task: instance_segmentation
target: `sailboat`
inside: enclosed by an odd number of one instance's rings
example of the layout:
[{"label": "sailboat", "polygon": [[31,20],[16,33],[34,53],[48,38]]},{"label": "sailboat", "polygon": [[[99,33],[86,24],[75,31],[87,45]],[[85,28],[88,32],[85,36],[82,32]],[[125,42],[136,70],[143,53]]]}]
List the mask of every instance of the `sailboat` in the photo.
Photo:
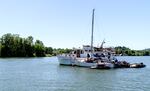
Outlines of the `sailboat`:
[{"label": "sailboat", "polygon": [[69,54],[62,54],[57,56],[60,65],[72,65],[84,67],[93,67],[99,65],[97,64],[101,64],[103,67],[103,68],[107,67],[105,68],[113,68],[114,66],[115,65],[110,62],[115,58],[112,55],[111,51],[106,50],[100,47],[93,47],[93,39],[94,23],[94,15],[95,9],[93,9],[92,18],[92,25],[91,40],[91,45],[83,45],[83,48],[81,49],[75,49]]}]

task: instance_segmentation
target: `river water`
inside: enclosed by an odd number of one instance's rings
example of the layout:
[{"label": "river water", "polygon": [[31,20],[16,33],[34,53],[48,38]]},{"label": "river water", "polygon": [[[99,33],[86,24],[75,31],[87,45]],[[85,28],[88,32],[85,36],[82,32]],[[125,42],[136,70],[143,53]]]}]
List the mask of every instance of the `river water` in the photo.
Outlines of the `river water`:
[{"label": "river water", "polygon": [[124,68],[120,69],[100,70],[93,69],[78,67],[64,66],[60,66],[56,57],[35,58],[1,58],[0,61],[0,91],[149,91],[150,89],[150,57],[130,57],[126,56],[128,57],[118,57],[119,60],[126,60],[130,62],[142,62],[147,65],[145,68]]}]

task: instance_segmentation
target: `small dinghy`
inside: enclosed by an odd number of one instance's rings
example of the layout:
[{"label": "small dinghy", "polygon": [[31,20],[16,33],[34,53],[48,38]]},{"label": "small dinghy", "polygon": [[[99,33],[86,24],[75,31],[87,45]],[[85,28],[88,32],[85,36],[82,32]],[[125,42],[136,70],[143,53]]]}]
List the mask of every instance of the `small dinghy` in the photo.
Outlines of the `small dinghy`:
[{"label": "small dinghy", "polygon": [[114,66],[114,68],[130,68],[130,63],[129,63],[125,61],[120,61],[116,62],[113,62]]},{"label": "small dinghy", "polygon": [[142,63],[132,63],[134,64],[130,64],[130,68],[141,68],[146,67],[146,65]]}]

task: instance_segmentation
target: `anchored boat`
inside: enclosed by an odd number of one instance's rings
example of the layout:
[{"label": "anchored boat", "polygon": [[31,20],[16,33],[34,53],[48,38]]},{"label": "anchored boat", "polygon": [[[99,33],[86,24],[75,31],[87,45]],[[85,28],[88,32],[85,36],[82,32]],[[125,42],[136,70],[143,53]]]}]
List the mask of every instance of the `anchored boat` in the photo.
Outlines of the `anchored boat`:
[{"label": "anchored boat", "polygon": [[84,45],[82,49],[75,49],[69,54],[62,54],[57,56],[58,60],[59,60],[59,64],[64,65],[69,65],[84,67],[89,67],[97,65],[97,63],[108,63],[105,65],[109,66],[107,64],[109,63],[110,65],[111,63],[110,68],[113,68],[114,63],[113,65],[112,60],[113,62],[116,58],[113,56],[114,52],[112,48],[112,50],[108,49],[110,50],[104,48],[100,48],[94,47],[94,51],[95,52],[91,53],[91,46],[87,45]]},{"label": "anchored boat", "polygon": [[103,62],[111,64],[110,66],[106,64],[105,65],[109,66],[110,68],[114,67],[111,65],[115,65],[110,62],[111,61],[115,58],[112,57],[112,53],[113,53],[112,49],[109,49],[109,50],[106,48],[107,49],[103,48],[103,44],[105,43],[104,41],[102,42],[101,47],[93,47],[93,39],[94,23],[94,11],[95,11],[93,8],[92,19],[92,28],[91,41],[91,45],[84,45],[82,49],[75,49],[69,54],[65,54],[59,55],[57,56],[60,64],[63,65],[74,65],[84,67],[88,67],[95,66],[98,64],[96,63],[101,63]]},{"label": "anchored boat", "polygon": [[93,47],[93,39],[94,23],[94,11],[95,11],[93,8],[92,19],[92,26],[91,41],[91,45],[83,45],[83,48],[82,49],[78,48],[79,49],[73,49],[72,53],[66,54],[57,55],[58,61],[59,59],[59,64],[61,65],[78,66],[83,67],[87,67],[95,69],[102,69],[119,68],[139,68],[147,66],[142,63],[143,64],[131,64],[125,61],[118,61],[117,58],[114,57],[115,51],[113,48],[103,48],[103,43],[104,45],[105,41],[103,41],[100,47]]}]

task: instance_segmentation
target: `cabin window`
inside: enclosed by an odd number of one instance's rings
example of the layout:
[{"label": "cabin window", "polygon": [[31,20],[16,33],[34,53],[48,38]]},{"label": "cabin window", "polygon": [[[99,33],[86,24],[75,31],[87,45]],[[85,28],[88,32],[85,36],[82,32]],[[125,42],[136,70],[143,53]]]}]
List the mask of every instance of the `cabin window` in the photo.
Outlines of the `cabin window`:
[{"label": "cabin window", "polygon": [[83,51],[81,49],[81,54],[83,54]]}]

